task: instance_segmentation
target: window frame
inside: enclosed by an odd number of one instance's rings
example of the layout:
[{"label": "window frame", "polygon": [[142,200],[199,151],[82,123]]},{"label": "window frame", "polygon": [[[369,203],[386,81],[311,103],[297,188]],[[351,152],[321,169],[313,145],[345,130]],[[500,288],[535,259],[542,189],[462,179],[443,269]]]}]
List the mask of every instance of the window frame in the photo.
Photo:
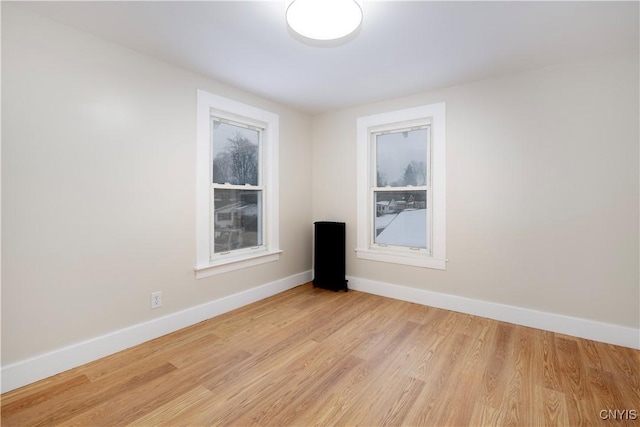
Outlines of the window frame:
[{"label": "window frame", "polygon": [[[278,174],[279,116],[271,112],[201,90],[197,90],[197,112],[196,217],[196,265],[194,269],[198,279],[278,260],[281,252],[279,246],[279,202]],[[214,187],[219,189],[260,190],[262,195],[262,245],[254,248],[246,248],[215,254],[214,249],[214,198]],[[259,145],[259,179],[258,186],[250,186],[225,184],[221,185],[213,183],[213,158],[212,139],[213,117],[250,127],[261,129]]]},{"label": "window frame", "polygon": [[[446,173],[445,154],[445,102],[361,117],[357,119],[357,238],[356,257],[362,259],[443,270],[446,270],[446,214],[445,181]],[[431,194],[427,194],[427,201],[431,200],[431,216],[427,215],[427,237],[429,250],[413,250],[407,247],[395,246],[385,246],[374,243],[374,229],[376,208],[374,195],[376,187],[375,146],[375,135],[383,131],[406,129],[424,125],[428,125],[430,129],[428,168],[429,172],[427,179]],[[396,187],[401,190],[410,187]]]}]

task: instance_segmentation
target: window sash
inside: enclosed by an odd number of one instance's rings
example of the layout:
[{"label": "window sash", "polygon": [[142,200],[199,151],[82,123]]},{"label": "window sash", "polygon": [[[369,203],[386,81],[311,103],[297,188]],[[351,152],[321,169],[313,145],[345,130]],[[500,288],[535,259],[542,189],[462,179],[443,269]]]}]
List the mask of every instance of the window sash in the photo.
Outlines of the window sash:
[{"label": "window sash", "polygon": [[[371,150],[372,164],[370,169],[371,181],[371,186],[378,186],[377,171],[378,173],[378,137],[382,136],[399,134],[412,131],[427,130],[426,135],[426,155],[424,159],[426,171],[425,172],[425,181],[424,186],[431,186],[431,128],[430,121],[427,122],[430,124],[419,124],[411,123],[405,126],[392,125],[388,125],[384,127],[380,127],[370,131]],[[392,187],[397,188],[402,186],[399,185],[396,186],[388,185],[384,187]]]},{"label": "window sash", "polygon": [[[410,253],[416,253],[432,255],[432,227],[433,221],[432,198],[432,193],[431,188],[424,186],[418,187],[371,187],[369,197],[371,209],[370,214],[369,239],[369,248],[390,251],[396,251]],[[393,192],[403,193],[408,191],[417,192],[424,191],[426,207],[425,210],[426,217],[425,232],[425,247],[415,247],[376,242],[377,232],[376,221],[378,208],[376,200],[376,193]]]},{"label": "window sash", "polygon": [[[250,253],[266,249],[267,236],[265,227],[266,223],[266,192],[263,188],[257,187],[222,185],[212,185],[211,192],[211,206],[210,227],[211,231],[210,244],[210,259],[213,261],[220,259],[239,256]],[[215,227],[216,219],[215,194],[216,190],[220,191],[229,190],[234,190],[254,192],[259,200],[259,217],[256,224],[256,243],[246,247],[230,248],[224,249],[220,247],[220,241],[216,242],[217,233],[233,233],[239,229],[235,227]],[[234,217],[234,212],[230,212],[231,216],[228,220],[232,222],[237,221]],[[247,230],[242,230],[242,240],[246,237]],[[216,243],[220,250],[216,251]]]},{"label": "window sash", "polygon": [[[267,250],[266,242],[268,241],[266,233],[268,220],[267,215],[267,190],[264,185],[263,150],[263,140],[264,128],[244,121],[242,118],[229,118],[222,114],[212,112],[210,116],[210,152],[209,167],[210,197],[209,216],[211,233],[210,238],[210,261],[214,262],[227,257],[239,257],[262,250]],[[257,186],[247,183],[241,184],[219,183],[213,182],[213,166],[214,156],[213,144],[215,121],[258,132]],[[230,231],[221,227],[216,228],[215,213],[215,196],[216,190],[254,191],[258,193],[261,201],[257,229],[258,236],[256,238],[258,244],[252,246],[220,251],[216,251],[216,241],[215,237],[217,233]]]},{"label": "window sash", "polygon": [[[370,143],[371,163],[369,167],[369,204],[370,208],[369,215],[369,248],[377,250],[405,253],[432,255],[433,217],[432,206],[431,169],[431,121],[421,121],[417,123],[410,123],[405,126],[394,124],[382,126],[370,130]],[[415,191],[424,191],[426,204],[425,247],[415,247],[376,242],[377,233],[376,222],[378,208],[376,194],[387,192],[413,192]],[[395,134],[425,129],[429,130],[426,135],[425,185],[386,186],[382,187],[377,185],[378,161],[378,136],[382,135]]]},{"label": "window sash", "polygon": [[257,133],[258,139],[258,154],[257,165],[258,169],[257,186],[263,185],[264,181],[263,165],[264,157],[263,141],[264,137],[265,128],[254,124],[249,124],[249,119],[245,122],[231,119],[225,117],[225,115],[217,113],[215,114],[210,114],[210,137],[209,174],[210,176],[209,183],[224,185],[241,185],[245,186],[250,185],[254,186],[253,184],[245,183],[234,184],[224,183],[217,183],[213,182],[213,164],[214,160],[213,156],[214,152],[213,146],[214,142],[213,139],[215,132],[215,122],[218,122],[258,132]]}]

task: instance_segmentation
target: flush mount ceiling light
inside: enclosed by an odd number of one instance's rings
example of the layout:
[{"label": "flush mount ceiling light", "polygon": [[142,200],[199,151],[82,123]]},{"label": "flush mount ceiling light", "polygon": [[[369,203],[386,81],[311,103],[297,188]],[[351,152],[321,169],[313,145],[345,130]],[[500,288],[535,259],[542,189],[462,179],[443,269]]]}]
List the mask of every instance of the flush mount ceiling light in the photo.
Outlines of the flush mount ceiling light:
[{"label": "flush mount ceiling light", "polygon": [[297,33],[308,38],[318,40],[333,40],[342,38],[354,32],[361,25],[363,14],[359,3],[355,0],[293,0],[289,5],[286,12],[286,19],[290,28]]}]

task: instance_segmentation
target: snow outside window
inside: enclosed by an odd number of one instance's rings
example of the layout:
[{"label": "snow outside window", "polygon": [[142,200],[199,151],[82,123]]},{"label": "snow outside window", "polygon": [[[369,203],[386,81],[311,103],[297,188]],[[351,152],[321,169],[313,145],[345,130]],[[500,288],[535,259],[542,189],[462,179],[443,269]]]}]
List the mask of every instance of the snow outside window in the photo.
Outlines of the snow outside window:
[{"label": "snow outside window", "polygon": [[444,136],[444,104],[436,104],[421,107],[358,118],[358,241],[357,254],[358,258],[441,269],[445,269]]},{"label": "snow outside window", "polygon": [[199,278],[277,260],[280,252],[278,245],[278,115],[203,91],[198,91],[197,210],[197,249],[196,276]]}]

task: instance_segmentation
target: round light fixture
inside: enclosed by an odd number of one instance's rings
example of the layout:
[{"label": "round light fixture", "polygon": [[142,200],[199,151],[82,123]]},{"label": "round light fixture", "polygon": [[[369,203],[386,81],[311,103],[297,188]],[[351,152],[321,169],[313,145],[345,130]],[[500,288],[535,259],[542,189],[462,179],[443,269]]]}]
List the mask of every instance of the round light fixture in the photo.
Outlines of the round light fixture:
[{"label": "round light fixture", "polygon": [[290,28],[304,37],[317,40],[333,40],[342,38],[352,33],[360,26],[363,16],[362,9],[356,0],[293,0],[286,10],[286,19]]}]

